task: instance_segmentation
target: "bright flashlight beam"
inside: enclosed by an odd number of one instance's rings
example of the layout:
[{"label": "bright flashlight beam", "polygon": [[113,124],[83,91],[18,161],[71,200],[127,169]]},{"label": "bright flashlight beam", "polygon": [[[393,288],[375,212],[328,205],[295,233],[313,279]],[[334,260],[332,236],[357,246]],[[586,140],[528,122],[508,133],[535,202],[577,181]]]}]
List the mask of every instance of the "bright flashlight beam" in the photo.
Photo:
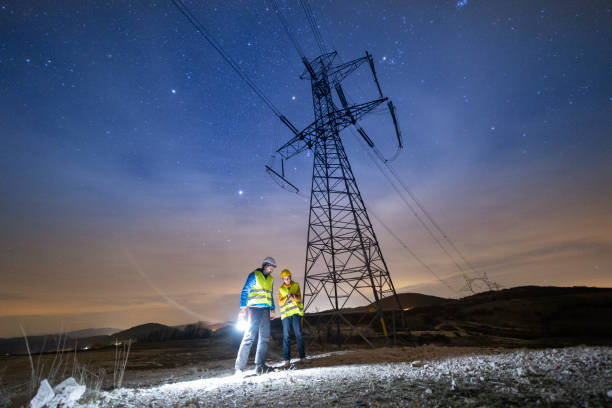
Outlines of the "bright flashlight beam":
[{"label": "bright flashlight beam", "polygon": [[241,332],[247,331],[250,327],[250,323],[247,320],[243,319],[239,319],[236,324],[235,326],[236,330],[240,331]]}]

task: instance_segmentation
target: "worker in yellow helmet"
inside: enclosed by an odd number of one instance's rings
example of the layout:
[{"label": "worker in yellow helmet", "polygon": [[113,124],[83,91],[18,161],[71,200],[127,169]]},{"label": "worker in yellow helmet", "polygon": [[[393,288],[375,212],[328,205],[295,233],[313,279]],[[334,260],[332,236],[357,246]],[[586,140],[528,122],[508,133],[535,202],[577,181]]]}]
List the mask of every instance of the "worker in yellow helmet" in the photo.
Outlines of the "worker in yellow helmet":
[{"label": "worker in yellow helmet", "polygon": [[305,355],[301,329],[301,319],[304,314],[303,310],[303,306],[299,284],[291,280],[291,273],[288,269],[284,269],[281,273],[283,283],[279,289],[279,303],[280,307],[283,331],[283,346],[285,366],[290,365],[290,330],[292,327],[296,340],[300,359],[304,359]]}]

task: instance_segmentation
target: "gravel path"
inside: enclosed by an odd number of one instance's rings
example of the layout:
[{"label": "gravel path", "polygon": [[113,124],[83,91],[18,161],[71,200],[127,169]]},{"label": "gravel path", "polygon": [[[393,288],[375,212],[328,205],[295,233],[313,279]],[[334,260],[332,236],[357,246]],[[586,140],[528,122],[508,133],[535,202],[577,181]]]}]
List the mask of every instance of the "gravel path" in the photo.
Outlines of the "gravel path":
[{"label": "gravel path", "polygon": [[[230,376],[210,378],[165,385],[153,388],[121,389],[101,394],[103,399],[93,406],[104,407],[150,407],[267,406],[344,406],[348,407],[369,406],[478,406],[499,407],[517,405],[612,407],[612,347],[574,347],[565,349],[523,350],[492,354],[479,354],[429,361],[314,367],[241,378]],[[309,360],[307,366],[312,366],[313,360]],[[351,354],[343,354],[343,360]]]}]

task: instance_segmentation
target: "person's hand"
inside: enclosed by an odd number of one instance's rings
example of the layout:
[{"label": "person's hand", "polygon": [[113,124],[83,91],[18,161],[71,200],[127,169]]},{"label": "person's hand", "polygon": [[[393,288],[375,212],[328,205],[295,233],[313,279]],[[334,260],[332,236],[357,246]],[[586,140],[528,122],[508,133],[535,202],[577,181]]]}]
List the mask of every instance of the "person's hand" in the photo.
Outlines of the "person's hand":
[{"label": "person's hand", "polygon": [[239,312],[239,316],[238,314],[239,319],[245,319],[246,315],[246,308],[241,308]]},{"label": "person's hand", "polygon": [[274,311],[272,310],[270,313],[270,320],[272,320],[276,318],[276,315]]}]

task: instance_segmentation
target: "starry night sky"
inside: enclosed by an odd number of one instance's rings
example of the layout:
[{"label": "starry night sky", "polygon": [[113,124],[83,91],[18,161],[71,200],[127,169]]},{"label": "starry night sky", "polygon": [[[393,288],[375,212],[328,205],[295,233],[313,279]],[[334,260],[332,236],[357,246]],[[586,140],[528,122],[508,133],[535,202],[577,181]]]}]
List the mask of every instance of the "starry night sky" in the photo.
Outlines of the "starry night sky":
[{"label": "starry night sky", "polygon": [[[302,284],[308,210],[308,202],[279,188],[263,170],[269,156],[291,134],[169,1],[0,1],[0,280],[0,336],[18,336],[20,321],[30,335],[93,327],[126,327],[152,321],[168,324],[234,319],[238,306],[238,295],[247,274],[270,254]],[[523,285],[573,285],[612,286],[612,11],[610,1],[350,1],[310,0],[328,48],[339,51],[338,62],[373,53],[383,92],[396,103],[406,149],[392,165],[474,266],[504,287]],[[184,1],[191,10],[258,86],[299,129],[313,120],[310,84],[298,78],[304,67],[268,1]],[[374,222],[396,289],[449,297],[467,296],[457,269],[430,238],[376,168],[354,135],[346,131],[342,137],[367,206],[455,290],[451,291],[418,264],[386,230]],[[279,1],[284,14],[309,58],[319,53],[298,0]],[[394,137],[388,115],[384,111],[371,114],[362,124],[383,152],[393,152]],[[365,68],[353,76],[345,89],[355,103],[377,98],[369,72]],[[313,155],[303,154],[287,163],[288,177],[308,195]]]}]

